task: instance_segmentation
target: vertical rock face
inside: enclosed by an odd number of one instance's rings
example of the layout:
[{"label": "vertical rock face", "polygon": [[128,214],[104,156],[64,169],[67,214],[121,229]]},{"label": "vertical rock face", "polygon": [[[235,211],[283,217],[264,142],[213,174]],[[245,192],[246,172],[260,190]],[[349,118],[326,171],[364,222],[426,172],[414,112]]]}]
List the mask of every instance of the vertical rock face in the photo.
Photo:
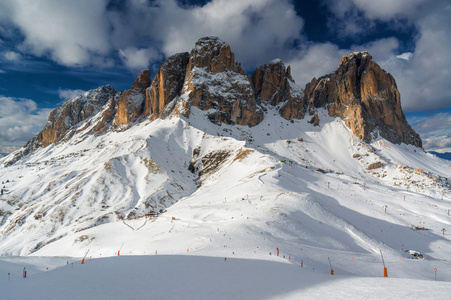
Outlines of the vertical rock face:
[{"label": "vertical rock face", "polygon": [[394,143],[405,143],[421,147],[422,143],[420,137],[408,124],[401,108],[400,97],[394,78],[375,63],[367,52],[359,52],[344,56],[335,72],[318,79],[313,79],[305,88],[305,100],[311,108],[316,107],[327,107],[330,116],[337,116],[343,119],[352,132],[366,143],[379,135]]},{"label": "vertical rock face", "polygon": [[206,37],[197,41],[195,46],[190,53],[189,62],[187,68],[183,92],[185,95],[186,99],[182,99],[184,108],[184,114],[189,115],[191,107],[194,106],[202,110],[214,109],[214,112],[209,113],[209,119],[214,123],[222,123],[254,126],[263,120],[263,112],[257,105],[253,89],[249,77],[242,69],[239,63],[235,63],[234,55],[231,51],[229,45],[216,37]]},{"label": "vertical rock face", "polygon": [[302,118],[304,109],[302,101],[303,94],[300,88],[296,86],[291,74],[291,67],[286,68],[283,62],[279,59],[271,61],[269,64],[256,69],[251,77],[251,81],[253,86],[257,103],[266,104],[276,106],[282,103],[282,106],[280,110],[281,115],[286,119],[297,118]]},{"label": "vertical rock face", "polygon": [[289,85],[288,80],[295,82],[291,77],[290,68],[286,69],[282,61],[280,60],[273,60],[269,64],[256,69],[251,78],[257,99],[263,102],[267,102],[273,106],[275,106],[286,99],[286,94],[289,93]]},{"label": "vertical rock face", "polygon": [[146,90],[146,94],[144,110],[144,117],[150,116],[151,119],[155,119],[159,117],[164,108],[168,103],[181,94],[185,77],[186,70],[189,59],[189,53],[187,52],[173,55],[164,61],[153,80],[151,86]]},{"label": "vertical rock face", "polygon": [[120,126],[128,125],[138,119],[142,114],[144,110],[144,106],[146,95],[146,90],[150,85],[150,70],[143,70],[139,75],[129,90],[125,91],[120,97],[115,118],[115,125]]}]

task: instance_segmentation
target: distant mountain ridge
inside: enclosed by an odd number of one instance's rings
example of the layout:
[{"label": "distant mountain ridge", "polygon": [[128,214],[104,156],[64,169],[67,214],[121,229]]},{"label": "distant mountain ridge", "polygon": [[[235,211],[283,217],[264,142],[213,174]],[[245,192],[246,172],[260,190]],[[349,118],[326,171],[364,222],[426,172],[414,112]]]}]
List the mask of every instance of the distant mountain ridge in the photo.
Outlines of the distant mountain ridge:
[{"label": "distant mountain ridge", "polygon": [[86,130],[90,134],[101,134],[107,130],[126,130],[135,122],[164,118],[174,113],[180,113],[188,117],[192,106],[209,111],[208,119],[215,124],[221,123],[254,126],[263,120],[263,110],[269,105],[277,108],[281,116],[287,119],[300,119],[308,117],[313,124],[318,125],[320,120],[316,112],[317,108],[327,108],[329,115],[342,118],[355,135],[365,142],[369,142],[380,136],[396,144],[404,143],[422,147],[420,136],[408,125],[401,107],[399,94],[394,78],[375,63],[367,52],[352,53],[343,57],[337,69],[334,73],[313,80],[307,84],[304,91],[296,85],[291,75],[290,66],[286,67],[281,60],[277,59],[259,68],[249,77],[235,60],[229,45],[216,37],[205,37],[198,40],[190,53],[186,52],[173,55],[165,60],[152,81],[149,70],[142,71],[129,90],[122,93],[109,86],[100,87],[70,100],[51,112],[46,127],[7,163],[11,164],[35,149],[70,138],[75,132]]}]

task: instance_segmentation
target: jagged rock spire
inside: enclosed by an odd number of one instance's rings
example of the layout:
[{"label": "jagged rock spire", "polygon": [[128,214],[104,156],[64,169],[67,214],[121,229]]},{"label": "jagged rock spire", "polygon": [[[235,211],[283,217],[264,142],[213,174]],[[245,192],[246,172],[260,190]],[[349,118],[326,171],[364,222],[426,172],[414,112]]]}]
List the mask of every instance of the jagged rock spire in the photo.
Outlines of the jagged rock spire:
[{"label": "jagged rock spire", "polygon": [[187,70],[187,75],[195,67],[199,67],[211,72],[216,73],[230,71],[245,75],[245,73],[242,69],[240,64],[235,62],[234,54],[231,50],[228,44],[217,37],[212,36],[200,38],[195,44],[195,47],[191,50],[190,55],[189,64]]},{"label": "jagged rock spire", "polygon": [[256,69],[254,73],[252,74],[251,79],[257,101],[257,103],[268,104],[274,106],[281,104],[280,114],[286,119],[297,118],[302,118],[304,114],[304,106],[302,102],[303,94],[301,90],[295,83],[291,75],[291,70],[290,66],[286,67],[280,59],[277,59],[272,61],[268,64]]},{"label": "jagged rock spire", "polygon": [[187,52],[176,54],[168,58],[162,63],[153,80],[151,85],[147,90],[144,111],[144,116],[153,119],[158,118],[166,105],[180,95],[183,87],[187,67],[189,59],[189,53]]},{"label": "jagged rock spire", "polygon": [[195,46],[191,51],[186,74],[183,93],[188,95],[186,100],[183,100],[184,112],[186,116],[190,114],[190,107],[195,106],[203,110],[209,110],[213,108],[214,112],[209,113],[209,119],[214,123],[222,123],[255,126],[263,120],[263,112],[257,105],[253,89],[249,77],[242,69],[239,63],[235,63],[233,51],[232,53],[229,45],[216,37],[206,37],[198,40]]},{"label": "jagged rock spire", "polygon": [[315,78],[305,86],[305,99],[311,106],[328,108],[329,116],[337,116],[343,119],[348,127],[352,130],[354,134],[364,141],[369,142],[379,135],[394,143],[405,143],[421,147],[422,143],[420,137],[410,126],[407,122],[401,107],[400,96],[396,83],[392,75],[382,69],[372,59],[371,55],[367,52],[356,52],[344,56],[335,72],[317,79]]},{"label": "jagged rock spire", "polygon": [[122,94],[119,100],[116,114],[115,119],[115,124],[118,126],[126,126],[136,121],[142,114],[144,110],[145,90],[149,87],[151,82],[150,77],[150,70],[143,70],[138,76],[135,81],[132,85],[131,88],[123,93]]}]

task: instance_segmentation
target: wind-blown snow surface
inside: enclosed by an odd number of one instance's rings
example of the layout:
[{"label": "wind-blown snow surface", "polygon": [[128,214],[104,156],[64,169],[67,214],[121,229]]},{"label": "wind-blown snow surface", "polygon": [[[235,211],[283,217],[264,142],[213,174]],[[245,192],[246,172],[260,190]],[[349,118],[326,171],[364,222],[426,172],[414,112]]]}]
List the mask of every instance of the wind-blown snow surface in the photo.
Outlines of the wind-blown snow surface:
[{"label": "wind-blown snow surface", "polygon": [[[315,127],[304,120],[286,121],[275,110],[267,109],[264,122],[252,128],[239,126],[215,125],[206,120],[205,113],[193,107],[189,119],[172,118],[139,123],[122,132],[110,132],[100,136],[84,136],[82,131],[67,142],[45,148],[11,166],[0,168],[0,181],[5,183],[4,193],[0,198],[0,254],[9,255],[56,256],[82,257],[89,249],[89,257],[115,256],[120,248],[122,255],[159,255],[131,264],[127,271],[138,277],[145,272],[135,266],[152,259],[149,264],[168,264],[175,271],[156,280],[155,286],[165,286],[165,281],[173,278],[183,280],[175,275],[177,266],[200,263],[202,272],[228,256],[227,262],[237,261],[231,273],[255,266],[268,272],[272,268],[280,268],[285,275],[264,275],[263,282],[270,282],[272,277],[291,278],[293,273],[301,272],[300,281],[290,279],[273,294],[263,293],[270,298],[295,298],[312,283],[312,288],[326,293],[330,287],[349,295],[380,295],[375,277],[383,276],[382,251],[390,279],[383,281],[400,298],[411,299],[407,286],[413,285],[419,296],[428,296],[421,289],[432,289],[445,298],[445,287],[451,287],[449,283],[436,284],[428,280],[434,280],[434,268],[438,269],[438,280],[451,281],[450,249],[451,219],[447,212],[451,207],[449,163],[412,146],[392,144],[382,139],[368,145],[361,142],[346,128],[342,121],[321,114],[321,127]],[[113,268],[111,259],[99,261],[94,269]],[[414,259],[404,250],[413,250],[423,253],[424,259]],[[161,209],[168,209],[154,219],[144,214]],[[192,292],[205,287],[203,280],[193,282]],[[383,167],[368,170],[368,165],[380,161]],[[259,291],[254,294],[243,294],[243,298],[261,298]],[[45,274],[40,274],[38,285],[45,286]],[[266,261],[282,261],[287,263],[277,267]],[[107,284],[116,284],[108,270]],[[330,276],[329,258],[336,277]],[[124,264],[126,258],[113,258]],[[29,284],[30,292],[36,285]],[[281,253],[276,257],[276,247]]]}]

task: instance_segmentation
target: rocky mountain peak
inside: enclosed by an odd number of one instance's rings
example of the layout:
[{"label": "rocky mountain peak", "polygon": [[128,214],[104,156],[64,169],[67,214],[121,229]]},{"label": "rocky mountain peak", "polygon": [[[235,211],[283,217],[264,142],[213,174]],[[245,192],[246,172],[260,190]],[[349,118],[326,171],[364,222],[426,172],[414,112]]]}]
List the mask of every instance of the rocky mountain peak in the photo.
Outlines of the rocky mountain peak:
[{"label": "rocky mountain peak", "polygon": [[189,116],[192,105],[202,110],[215,110],[210,112],[208,117],[212,122],[217,124],[223,122],[227,124],[233,124],[255,126],[263,120],[263,112],[257,105],[251,82],[249,77],[242,69],[239,63],[235,62],[233,53],[230,49],[230,46],[216,37],[206,37],[198,40],[190,53],[189,58],[182,95],[182,99],[184,110],[184,115]]},{"label": "rocky mountain peak", "polygon": [[[60,107],[55,109],[50,113],[47,124],[34,140],[37,146],[45,147],[48,145],[64,138],[70,138],[66,134],[70,131],[74,133],[82,121],[89,121],[89,119],[101,111],[101,110],[108,102],[113,101],[117,93],[112,86],[108,85],[87,92],[66,102]],[[82,127],[84,128],[90,123],[88,122]],[[92,132],[96,132],[95,127]]]},{"label": "rocky mountain peak", "polygon": [[65,102],[62,106],[55,109],[50,112],[47,122],[43,130],[30,140],[27,143],[23,148],[13,154],[15,155],[4,163],[8,165],[13,164],[39,147],[45,147],[62,140],[69,140],[75,133],[84,131],[88,134],[98,134],[102,133],[109,128],[114,118],[115,108],[119,94],[112,86],[107,85],[86,92]]},{"label": "rocky mountain peak", "polygon": [[421,147],[422,143],[420,137],[410,126],[407,122],[401,107],[400,96],[396,83],[392,75],[387,72],[374,62],[368,52],[357,52],[344,56],[335,72],[317,79],[315,78],[305,86],[305,98],[311,107],[327,107],[330,116],[337,116],[343,119],[352,132],[366,143],[380,135],[393,143],[405,143]]},{"label": "rocky mountain peak", "polygon": [[234,54],[231,50],[228,44],[217,37],[210,36],[201,38],[195,43],[195,47],[190,51],[190,60],[187,72],[189,72],[195,67],[204,68],[204,69],[213,73],[217,73],[227,71],[233,71],[245,75],[245,73],[242,69],[240,64],[235,62]]},{"label": "rocky mountain peak", "polygon": [[339,67],[343,66],[349,63],[350,62],[360,62],[364,61],[363,63],[364,65],[365,61],[370,61],[372,60],[372,56],[366,51],[362,51],[360,52],[354,52],[343,56],[340,62]]},{"label": "rocky mountain peak", "polygon": [[254,73],[252,74],[251,79],[255,92],[256,98],[261,101],[266,102],[274,106],[278,104],[283,101],[283,97],[287,87],[288,81],[289,80],[293,81],[290,74],[287,71],[282,61],[280,60],[274,60],[268,64],[256,69]]}]

